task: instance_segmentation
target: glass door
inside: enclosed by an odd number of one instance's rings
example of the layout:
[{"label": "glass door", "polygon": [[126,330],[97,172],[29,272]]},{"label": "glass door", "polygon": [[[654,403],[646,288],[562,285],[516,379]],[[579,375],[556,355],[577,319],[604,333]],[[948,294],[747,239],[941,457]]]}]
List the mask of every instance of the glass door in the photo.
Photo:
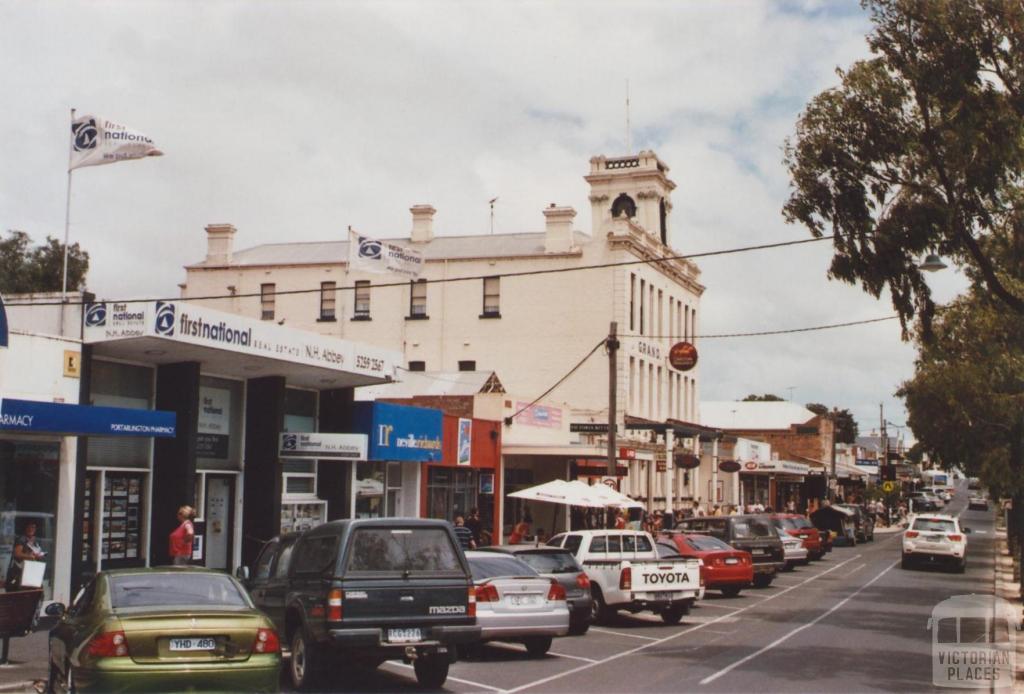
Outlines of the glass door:
[{"label": "glass door", "polygon": [[233,518],[235,477],[231,475],[215,475],[207,473],[204,498],[205,543],[205,565],[209,568],[229,570],[232,557]]}]

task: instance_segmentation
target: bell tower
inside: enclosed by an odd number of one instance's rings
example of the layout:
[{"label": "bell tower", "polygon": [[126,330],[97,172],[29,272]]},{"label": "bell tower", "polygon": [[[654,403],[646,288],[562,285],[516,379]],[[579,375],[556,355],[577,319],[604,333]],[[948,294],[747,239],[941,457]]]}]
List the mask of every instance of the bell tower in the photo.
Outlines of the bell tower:
[{"label": "bell tower", "polygon": [[611,158],[602,155],[590,158],[591,172],[584,178],[590,185],[590,199],[592,207],[592,232],[594,236],[603,235],[615,218],[627,217],[652,237],[667,246],[669,241],[668,233],[671,210],[670,193],[677,186],[668,177],[669,167],[662,162],[653,151],[645,150],[636,155]]}]

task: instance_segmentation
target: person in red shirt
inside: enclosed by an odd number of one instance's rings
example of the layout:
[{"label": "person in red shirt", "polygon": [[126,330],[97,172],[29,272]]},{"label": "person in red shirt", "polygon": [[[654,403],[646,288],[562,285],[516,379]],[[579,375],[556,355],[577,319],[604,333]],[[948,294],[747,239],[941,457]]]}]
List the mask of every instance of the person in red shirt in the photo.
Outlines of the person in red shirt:
[{"label": "person in red shirt", "polygon": [[180,524],[169,536],[169,552],[172,564],[176,566],[188,565],[191,559],[194,535],[194,527],[192,521],[195,516],[195,511],[191,506],[185,505],[180,507],[177,513],[177,517]]}]

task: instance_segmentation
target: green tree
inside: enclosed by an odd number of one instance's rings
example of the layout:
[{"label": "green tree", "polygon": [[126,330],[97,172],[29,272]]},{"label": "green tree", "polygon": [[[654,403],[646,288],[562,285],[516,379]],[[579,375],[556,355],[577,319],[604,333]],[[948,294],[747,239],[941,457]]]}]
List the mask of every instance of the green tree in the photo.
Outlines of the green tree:
[{"label": "green tree", "polygon": [[1024,4],[1016,0],[862,0],[874,26],[867,38],[873,57],[838,72],[842,84],[815,96],[798,119],[795,136],[786,142],[784,160],[791,176],[792,192],[782,211],[788,221],[805,225],[815,237],[833,234],[834,254],[828,276],[861,286],[877,298],[887,287],[907,337],[913,316],[921,318],[922,335],[928,339],[935,307],[918,265],[924,253],[941,253],[962,267],[978,296],[993,296],[1019,316],[1024,316],[1024,287],[1009,278],[1024,262],[1024,195],[1021,188],[1024,154]]},{"label": "green tree", "polygon": [[[62,287],[64,245],[50,236],[43,245],[33,247],[29,235],[22,231],[10,231],[7,238],[0,238],[0,291],[7,294],[60,291]],[[69,247],[68,260],[68,290],[83,290],[89,265],[89,255],[76,243]]]},{"label": "green tree", "polygon": [[749,394],[741,401],[746,402],[779,402],[784,401],[784,399],[773,394],[755,395],[757,394]]},{"label": "green tree", "polygon": [[834,422],[835,432],[835,439],[837,443],[855,443],[859,430],[858,425],[852,413],[847,409],[829,408],[825,405],[820,403],[809,403],[804,406],[817,415],[827,417]]}]

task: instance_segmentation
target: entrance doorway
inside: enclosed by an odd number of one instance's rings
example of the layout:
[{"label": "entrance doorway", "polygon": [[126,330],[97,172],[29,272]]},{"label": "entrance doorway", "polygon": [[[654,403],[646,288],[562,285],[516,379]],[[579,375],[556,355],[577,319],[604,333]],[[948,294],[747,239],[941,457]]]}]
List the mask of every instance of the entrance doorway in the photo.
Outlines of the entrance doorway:
[{"label": "entrance doorway", "polygon": [[205,477],[204,510],[204,542],[205,567],[227,571],[231,568],[233,544],[233,528],[235,497],[235,475],[218,475],[207,473]]}]

